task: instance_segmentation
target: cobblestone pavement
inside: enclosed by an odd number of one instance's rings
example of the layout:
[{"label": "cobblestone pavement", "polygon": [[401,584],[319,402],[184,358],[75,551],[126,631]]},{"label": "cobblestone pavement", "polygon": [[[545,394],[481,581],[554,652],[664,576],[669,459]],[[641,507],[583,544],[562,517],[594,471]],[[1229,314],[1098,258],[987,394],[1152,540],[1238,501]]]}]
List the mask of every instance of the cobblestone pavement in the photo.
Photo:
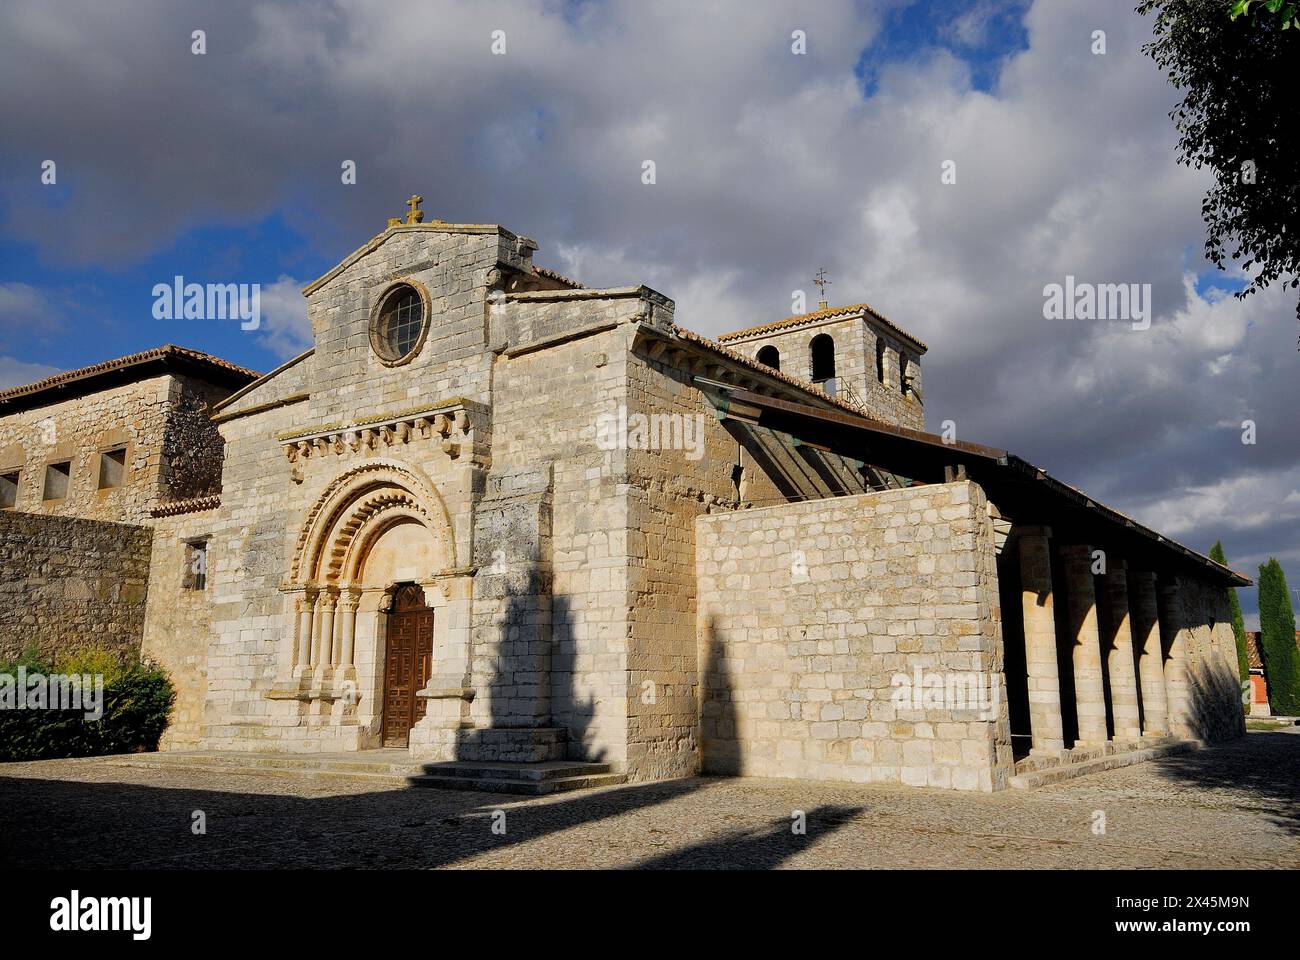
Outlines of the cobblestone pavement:
[{"label": "cobblestone pavement", "polygon": [[[1076,779],[1030,792],[1009,791],[988,795],[882,786],[835,785],[800,781],[704,778],[590,790],[543,798],[377,787],[366,781],[113,767],[96,758],[0,766],[0,862],[9,867],[228,868],[570,868],[615,867],[690,868],[1253,868],[1300,867],[1300,731],[1253,733],[1233,744]],[[792,833],[792,812],[806,811],[807,834]],[[195,810],[206,813],[207,835],[190,832]],[[496,810],[505,811],[505,835],[491,831]],[[1105,818],[1105,834],[1094,833],[1100,810]]]}]

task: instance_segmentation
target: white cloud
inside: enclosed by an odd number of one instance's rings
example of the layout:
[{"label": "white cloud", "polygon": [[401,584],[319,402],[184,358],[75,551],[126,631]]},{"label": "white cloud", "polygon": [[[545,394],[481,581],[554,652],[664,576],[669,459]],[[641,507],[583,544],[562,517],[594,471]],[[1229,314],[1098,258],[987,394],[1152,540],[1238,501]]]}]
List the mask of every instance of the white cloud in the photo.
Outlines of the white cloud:
[{"label": "white cloud", "polygon": [[45,378],[61,372],[59,368],[45,364],[21,361],[13,357],[0,355],[0,389],[28,384]]},{"label": "white cloud", "polygon": [[258,335],[263,344],[282,360],[287,360],[302,353],[313,345],[312,328],[307,316],[306,299],[302,296],[301,289],[305,284],[289,276],[281,275],[274,283],[262,286],[260,293],[261,322]]}]

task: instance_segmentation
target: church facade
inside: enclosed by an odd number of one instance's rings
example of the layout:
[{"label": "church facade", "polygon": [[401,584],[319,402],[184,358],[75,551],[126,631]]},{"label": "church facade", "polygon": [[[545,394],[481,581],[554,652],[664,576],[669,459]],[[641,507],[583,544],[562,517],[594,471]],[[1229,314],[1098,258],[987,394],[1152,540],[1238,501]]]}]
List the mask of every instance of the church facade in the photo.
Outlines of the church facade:
[{"label": "church facade", "polygon": [[[150,531],[136,613],[99,628],[168,668],[179,695],[165,747],[239,751],[336,752],[400,746],[414,759],[503,765],[561,760],[597,764],[637,781],[714,772],[997,790],[1018,772],[1187,739],[1215,740],[1244,732],[1226,591],[1245,579],[1093,500],[1007,452],[925,433],[921,342],[865,305],[829,307],[708,340],[675,322],[673,301],[644,286],[592,290],[533,263],[536,243],[498,226],[428,222],[413,208],[304,290],[315,347],[264,376],[172,346],[0,393],[1,589],[45,589],[36,558],[69,541],[96,544],[126,528]],[[6,645],[79,643],[90,628],[50,638],[69,591],[58,588],[36,616],[8,615]]]}]

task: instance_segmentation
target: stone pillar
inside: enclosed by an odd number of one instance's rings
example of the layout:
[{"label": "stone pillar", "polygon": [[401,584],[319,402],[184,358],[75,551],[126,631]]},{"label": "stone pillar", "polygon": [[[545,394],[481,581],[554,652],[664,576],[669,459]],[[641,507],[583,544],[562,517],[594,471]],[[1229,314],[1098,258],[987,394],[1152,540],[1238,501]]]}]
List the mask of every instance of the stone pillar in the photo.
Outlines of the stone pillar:
[{"label": "stone pillar", "polygon": [[1078,729],[1077,747],[1100,747],[1108,741],[1104,684],[1092,567],[1092,547],[1088,545],[1063,546],[1060,551],[1065,570],[1066,601],[1071,642]]},{"label": "stone pillar", "polygon": [[1136,655],[1142,708],[1143,737],[1163,737],[1169,735],[1168,710],[1166,697],[1155,572],[1142,570],[1130,570],[1128,576],[1130,618],[1133,644]]},{"label": "stone pillar", "polygon": [[1133,639],[1127,579],[1127,563],[1124,559],[1108,558],[1105,572],[1102,576],[1102,595],[1100,599],[1107,607],[1107,634],[1102,645],[1107,657],[1107,671],[1110,683],[1115,740],[1138,740],[1141,736],[1139,693],[1133,646]]},{"label": "stone pillar", "polygon": [[338,660],[339,666],[346,669],[354,666],[355,631],[357,611],[359,602],[359,593],[353,590],[349,590],[340,596],[339,603],[341,621],[340,630],[340,638],[341,642]]},{"label": "stone pillar", "polygon": [[1192,722],[1192,709],[1188,662],[1190,633],[1182,609],[1182,589],[1176,577],[1161,581],[1159,588],[1159,616],[1163,644],[1167,652],[1164,664],[1164,674],[1168,720],[1171,734],[1184,738],[1195,738]]},{"label": "stone pillar", "polygon": [[315,619],[316,591],[310,589],[305,591],[298,603],[297,655],[296,670],[300,673],[308,671],[312,664],[314,656],[313,640]]},{"label": "stone pillar", "polygon": [[333,637],[336,607],[338,598],[336,593],[328,592],[322,595],[321,600],[322,613],[320,623],[319,657],[316,664],[324,672],[328,672],[333,664]]},{"label": "stone pillar", "polygon": [[1025,650],[1028,682],[1028,697],[1033,754],[1054,753],[1064,749],[1063,727],[1049,539],[1052,531],[1046,527],[1024,527],[1016,530],[1019,552]]}]

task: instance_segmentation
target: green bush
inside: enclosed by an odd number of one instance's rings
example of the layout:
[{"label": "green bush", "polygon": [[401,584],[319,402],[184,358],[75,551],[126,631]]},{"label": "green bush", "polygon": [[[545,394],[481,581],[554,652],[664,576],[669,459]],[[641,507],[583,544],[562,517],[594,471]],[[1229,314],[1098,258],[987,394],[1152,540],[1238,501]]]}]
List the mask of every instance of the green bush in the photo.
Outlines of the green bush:
[{"label": "green bush", "polygon": [[144,663],[127,661],[115,653],[95,647],[71,654],[51,664],[29,649],[11,663],[0,664],[0,673],[16,677],[19,666],[25,667],[29,677],[34,673],[103,676],[103,715],[91,721],[82,710],[35,709],[0,709],[0,761],[16,761],[99,755],[155,750],[166,725],[175,694],[170,681],[161,669]]}]

